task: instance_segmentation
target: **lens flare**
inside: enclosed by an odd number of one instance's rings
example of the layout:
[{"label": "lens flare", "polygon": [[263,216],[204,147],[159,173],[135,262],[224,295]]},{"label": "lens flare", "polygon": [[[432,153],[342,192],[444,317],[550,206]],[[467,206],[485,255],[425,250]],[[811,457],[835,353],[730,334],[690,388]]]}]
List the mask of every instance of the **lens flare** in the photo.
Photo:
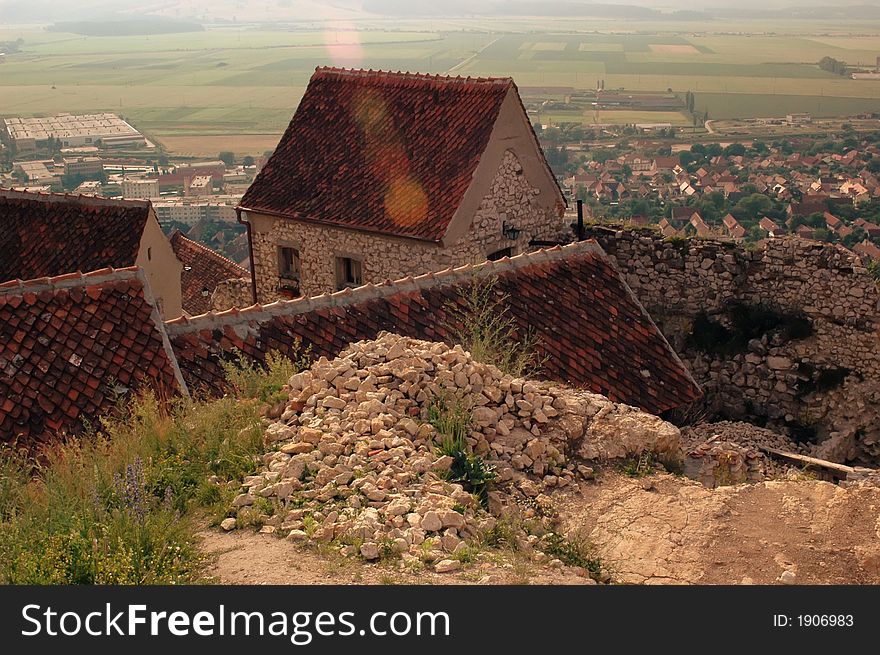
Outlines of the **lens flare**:
[{"label": "lens flare", "polygon": [[428,196],[412,173],[412,164],[406,148],[394,125],[385,100],[376,89],[366,88],[358,91],[352,103],[352,113],[363,134],[365,142],[364,155],[371,172],[384,190],[384,205],[386,217],[396,225],[403,227],[413,226],[426,219],[428,211]]},{"label": "lens flare", "polygon": [[339,66],[360,67],[364,58],[363,49],[357,28],[353,23],[346,21],[333,21],[326,24],[323,34],[324,45],[328,57],[333,64]]},{"label": "lens flare", "polygon": [[407,227],[418,224],[426,218],[428,205],[427,197],[419,183],[408,175],[402,175],[391,180],[385,198],[385,207],[386,213],[396,225]]}]

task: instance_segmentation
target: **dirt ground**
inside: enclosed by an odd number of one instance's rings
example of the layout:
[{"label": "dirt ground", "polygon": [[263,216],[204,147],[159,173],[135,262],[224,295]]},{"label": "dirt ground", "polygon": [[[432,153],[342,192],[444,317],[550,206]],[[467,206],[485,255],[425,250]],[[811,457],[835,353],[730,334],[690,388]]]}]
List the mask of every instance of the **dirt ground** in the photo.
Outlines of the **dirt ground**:
[{"label": "dirt ground", "polygon": [[[842,487],[814,480],[776,481],[710,489],[688,479],[664,474],[635,479],[615,473],[567,492],[553,494],[564,530],[590,541],[615,583],[656,584],[775,584],[781,579],[794,584],[880,584],[880,488],[869,486]],[[241,530],[226,534],[212,529],[202,533],[202,546],[210,561],[206,575],[217,582],[234,584],[592,584],[568,567],[559,569],[535,562],[526,554],[492,550],[481,553],[477,561],[451,574],[403,571],[394,564],[367,564],[343,557],[330,550],[306,549],[276,537]]]}]

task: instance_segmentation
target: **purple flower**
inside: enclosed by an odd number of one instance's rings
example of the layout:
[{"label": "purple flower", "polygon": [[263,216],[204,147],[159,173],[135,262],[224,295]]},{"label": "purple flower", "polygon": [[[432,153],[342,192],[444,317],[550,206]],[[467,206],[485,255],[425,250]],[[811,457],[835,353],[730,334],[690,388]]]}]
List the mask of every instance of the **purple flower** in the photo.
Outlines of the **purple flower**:
[{"label": "purple flower", "polygon": [[135,518],[137,522],[143,524],[147,513],[147,503],[145,489],[145,481],[143,463],[140,457],[136,457],[133,463],[127,465],[123,475],[114,474],[114,488],[122,504],[123,509]]}]

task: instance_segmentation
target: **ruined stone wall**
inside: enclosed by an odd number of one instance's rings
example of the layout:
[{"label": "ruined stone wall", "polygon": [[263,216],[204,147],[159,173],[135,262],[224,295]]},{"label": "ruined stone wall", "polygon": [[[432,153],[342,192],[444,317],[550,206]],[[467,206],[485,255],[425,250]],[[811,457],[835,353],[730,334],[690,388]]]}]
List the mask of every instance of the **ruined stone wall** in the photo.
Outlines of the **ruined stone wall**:
[{"label": "ruined stone wall", "polygon": [[211,307],[213,311],[223,311],[234,307],[239,308],[248,307],[253,304],[251,285],[251,281],[249,277],[247,278],[233,278],[220,282],[215,288],[211,295]]},{"label": "ruined stone wall", "polygon": [[[802,438],[823,441],[819,453],[837,460],[880,460],[880,294],[876,283],[854,253],[837,246],[793,238],[771,240],[753,250],[729,243],[705,240],[667,240],[650,230],[618,230],[595,226],[588,231],[615,260],[625,279],[704,388],[711,414],[765,423]],[[698,344],[707,320],[735,332],[736,317],[761,307],[782,319],[809,325],[808,333],[782,325],[761,331],[719,353]]]},{"label": "ruined stone wall", "polygon": [[[297,247],[301,258],[301,291],[304,296],[336,291],[336,257],[353,257],[363,261],[363,283],[373,283],[436,271],[449,267],[484,261],[487,255],[500,249],[511,248],[514,255],[528,251],[531,239],[555,240],[563,230],[563,222],[555,205],[556,199],[530,184],[516,155],[508,149],[486,195],[474,216],[470,231],[448,248],[411,239],[401,239],[259,215],[248,215],[253,224],[253,265],[256,275],[258,299],[262,304],[279,299],[278,246]],[[504,222],[522,231],[516,240],[505,239],[501,231]]]}]

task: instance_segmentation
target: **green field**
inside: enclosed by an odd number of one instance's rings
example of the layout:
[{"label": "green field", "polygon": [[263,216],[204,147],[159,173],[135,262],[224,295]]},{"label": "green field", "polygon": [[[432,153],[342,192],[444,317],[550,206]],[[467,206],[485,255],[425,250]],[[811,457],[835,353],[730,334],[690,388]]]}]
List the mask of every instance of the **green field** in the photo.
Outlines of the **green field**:
[{"label": "green field", "polygon": [[[0,41],[24,39],[23,52],[8,55],[0,67],[0,115],[98,111],[115,111],[160,142],[163,136],[278,134],[285,128],[315,66],[330,65],[472,75],[512,75],[520,86],[557,86],[594,88],[597,80],[604,80],[606,89],[623,88],[630,91],[694,91],[697,108],[716,118],[780,115],[791,111],[809,111],[819,117],[880,110],[880,81],[856,81],[821,71],[813,62],[826,55],[855,64],[873,64],[880,53],[880,25],[829,26],[811,23],[775,26],[751,25],[752,36],[713,22],[711,31],[697,24],[623,25],[609,22],[511,21],[491,22],[438,20],[419,22],[364,21],[358,30],[238,27],[210,28],[202,32],[126,37],[91,37],[51,32],[34,27],[0,27]],[[627,121],[617,111],[603,119],[649,123],[644,115]],[[591,112],[584,113],[584,122],[592,122]]]}]

